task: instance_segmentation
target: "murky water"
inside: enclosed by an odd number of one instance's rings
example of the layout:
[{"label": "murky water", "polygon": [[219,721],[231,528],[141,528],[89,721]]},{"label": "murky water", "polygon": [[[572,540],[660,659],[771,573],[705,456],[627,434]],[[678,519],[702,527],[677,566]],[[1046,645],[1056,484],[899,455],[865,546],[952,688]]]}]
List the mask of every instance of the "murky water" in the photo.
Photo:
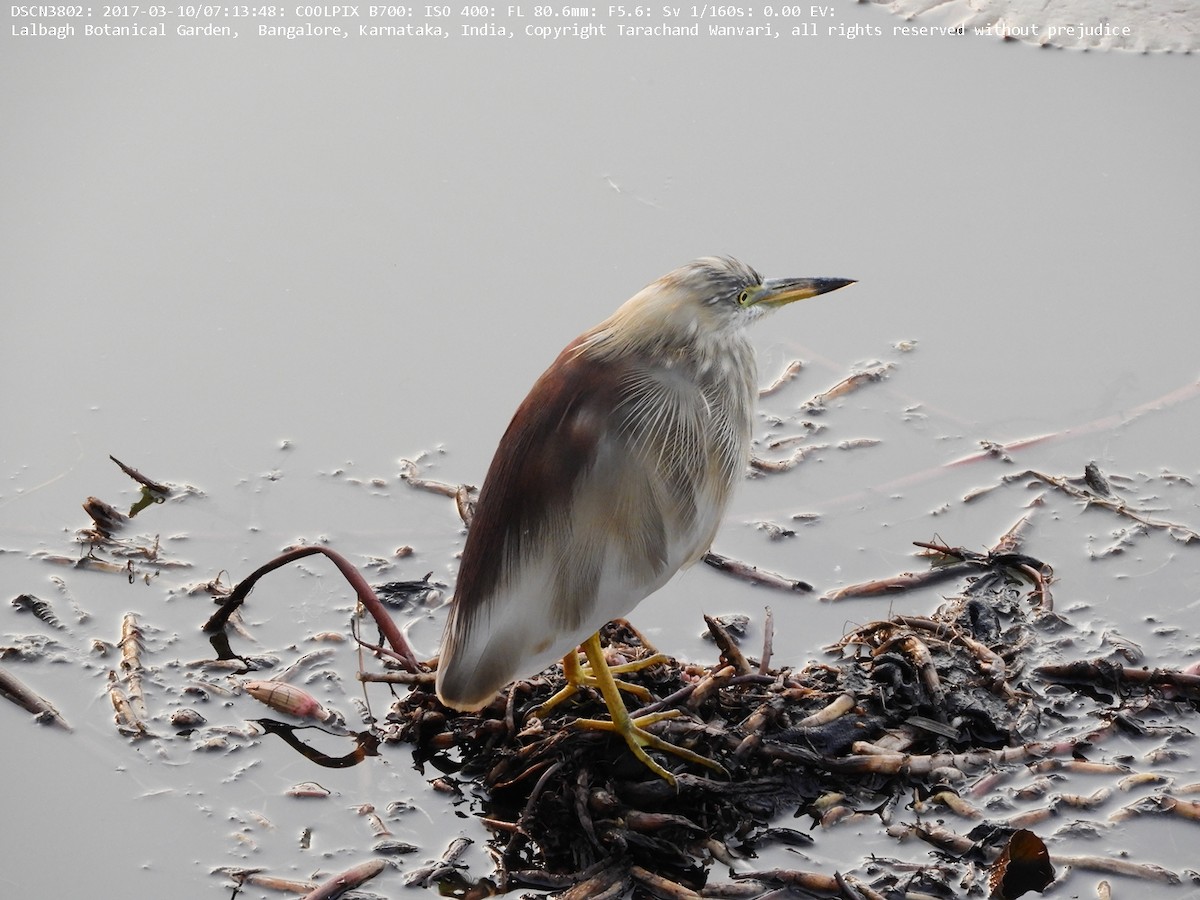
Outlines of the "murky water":
[{"label": "murky water", "polygon": [[[427,478],[477,483],[512,409],[560,347],[649,280],[697,254],[735,253],[769,275],[842,275],[860,284],[780,313],[756,331],[764,384],[796,357],[807,365],[794,383],[763,401],[760,446],[818,420],[823,448],[793,471],[746,481],[715,549],[827,589],[919,567],[910,542],[934,538],[983,550],[1022,515],[1034,493],[1018,481],[967,505],[963,495],[1026,468],[1075,476],[1093,459],[1159,517],[1200,529],[1196,454],[1200,400],[1169,395],[1196,382],[1195,209],[1196,83],[1189,58],[1047,51],[988,41],[876,41],[783,47],[617,42],[509,53],[492,47],[344,54],[340,48],[90,48],[80,53],[5,51],[4,195],[3,483],[0,487],[0,580],[8,599],[29,592],[52,604],[63,630],[3,606],[0,645],[27,649],[2,664],[57,706],[74,731],[34,726],[16,706],[1,704],[7,823],[0,877],[6,897],[120,891],[131,896],[228,896],[219,866],[251,866],[301,880],[365,858],[374,840],[359,805],[413,804],[387,821],[423,862],[461,833],[480,841],[466,858],[477,878],[490,872],[482,828],[415,771],[404,747],[345,770],[319,770],[274,738],[230,736],[220,749],[174,735],[164,717],[185,703],[230,729],[267,714],[249,697],[185,694],[198,679],[224,684],[227,674],[189,665],[214,655],[199,627],[214,608],[206,595],[186,590],[218,576],[230,584],[291,543],[326,541],[381,581],[432,577],[451,586],[462,535],[451,501],[403,485],[399,458],[420,458]],[[1157,530],[1120,544],[1128,522],[1053,493],[1036,513],[1026,550],[1055,566],[1057,601],[1078,628],[1078,658],[1108,654],[1116,635],[1141,647],[1146,665],[1183,666],[1200,650],[1200,548]],[[708,660],[700,612],[748,612],[757,642],[765,604],[775,611],[777,658],[804,662],[853,625],[899,610],[928,611],[940,592],[836,603],[753,588],[702,567],[681,575],[633,617],[667,653]],[[305,687],[356,722],[356,655],[349,645],[307,642],[309,635],[346,629],[353,596],[325,563],[308,561],[261,583],[246,606],[242,651],[287,665],[309,650],[333,647]],[[138,492],[107,458],[110,452],[154,478],[198,489],[139,515],[123,534],[180,566],[134,562],[137,577],[56,565],[46,556],[79,556],[80,505],[90,494],[127,509]],[[116,734],[106,684],[122,619],[134,611],[145,632],[153,738],[134,741]],[[1086,845],[1066,836],[1052,850],[1117,854],[1182,870],[1196,867],[1194,823],[1137,821]],[[925,860],[928,851],[837,829],[819,836],[811,867],[848,868],[865,850]],[[892,363],[887,378],[809,415],[803,401],[869,362]],[[1045,434],[1057,437],[1011,455],[948,468],[987,440],[1005,443]],[[421,652],[433,652],[444,612],[432,608],[404,621]],[[334,793],[325,800],[286,798],[287,787],[315,779]],[[1166,766],[1180,784],[1200,780],[1190,755]],[[398,896],[403,874],[389,871],[370,888]],[[1061,896],[1090,895],[1092,879],[1063,887]],[[368,693],[377,716],[389,703],[383,688]],[[771,541],[763,521],[796,531]]]}]

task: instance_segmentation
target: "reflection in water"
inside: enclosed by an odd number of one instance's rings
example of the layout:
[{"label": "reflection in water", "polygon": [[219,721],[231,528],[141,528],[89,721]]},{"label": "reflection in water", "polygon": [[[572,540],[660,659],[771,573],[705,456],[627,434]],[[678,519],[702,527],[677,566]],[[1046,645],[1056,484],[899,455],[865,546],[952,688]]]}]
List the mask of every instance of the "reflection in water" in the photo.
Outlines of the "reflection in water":
[{"label": "reflection in water", "polygon": [[378,756],[378,737],[366,732],[354,732],[349,735],[354,741],[356,745],[354,750],[342,757],[332,757],[308,745],[297,736],[296,732],[306,729],[314,729],[324,734],[334,734],[317,726],[297,726],[265,718],[252,720],[267,732],[278,736],[287,744],[317,765],[328,768],[346,768],[356,765],[369,756]]}]

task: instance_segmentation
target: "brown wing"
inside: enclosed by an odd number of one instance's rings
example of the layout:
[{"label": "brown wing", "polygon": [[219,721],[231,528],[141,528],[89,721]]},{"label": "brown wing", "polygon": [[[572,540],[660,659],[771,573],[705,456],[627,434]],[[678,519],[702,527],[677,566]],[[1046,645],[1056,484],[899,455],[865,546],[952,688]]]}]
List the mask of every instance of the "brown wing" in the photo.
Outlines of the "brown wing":
[{"label": "brown wing", "polygon": [[[661,421],[661,404],[642,402],[650,379],[631,362],[597,361],[578,351],[579,341],[569,346],[538,381],[516,413],[499,445],[485,480],[463,554],[453,608],[445,631],[439,664],[438,691],[444,703],[459,708],[479,708],[518,674],[531,674],[568,651],[610,619],[623,614],[664,583],[695,549],[678,543],[692,541],[696,499],[687,492],[677,459],[647,435],[671,435]],[[703,425],[698,414],[687,421],[688,438],[679,445],[693,447],[703,442]],[[674,377],[679,391],[703,410],[705,400],[686,379]]]}]

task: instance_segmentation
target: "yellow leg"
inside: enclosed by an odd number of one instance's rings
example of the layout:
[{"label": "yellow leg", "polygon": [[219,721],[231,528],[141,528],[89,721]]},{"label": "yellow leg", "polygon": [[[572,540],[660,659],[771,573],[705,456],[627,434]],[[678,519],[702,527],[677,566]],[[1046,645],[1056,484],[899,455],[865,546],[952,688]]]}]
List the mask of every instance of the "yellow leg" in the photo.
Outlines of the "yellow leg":
[{"label": "yellow leg", "polygon": [[612,721],[580,719],[575,724],[580,727],[613,731],[622,735],[630,749],[649,769],[672,785],[676,783],[674,776],[651,758],[643,748],[647,747],[674,754],[688,761],[725,773],[724,769],[715,761],[663,740],[645,730],[644,726],[678,715],[678,711],[669,711],[636,718],[631,717],[622,700],[619,687],[605,660],[598,633],[589,638],[583,645],[591,668],[593,678],[607,705]]},{"label": "yellow leg", "polygon": [[[553,708],[573,695],[582,687],[600,687],[589,661],[589,666],[586,670],[580,664],[575,650],[563,657],[563,665],[566,682],[565,686],[538,707],[534,714],[540,718],[545,716]],[[659,652],[647,658],[615,666],[605,666],[610,673],[622,674],[635,671],[668,661],[667,657]],[[644,701],[651,699],[649,691],[642,686],[614,679],[617,689],[626,691]]]}]

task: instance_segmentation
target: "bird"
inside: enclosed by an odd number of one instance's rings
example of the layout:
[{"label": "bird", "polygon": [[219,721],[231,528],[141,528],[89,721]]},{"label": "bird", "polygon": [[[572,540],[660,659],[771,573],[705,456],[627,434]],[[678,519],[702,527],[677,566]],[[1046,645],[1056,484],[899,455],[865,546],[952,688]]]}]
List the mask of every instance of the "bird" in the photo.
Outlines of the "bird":
[{"label": "bird", "polygon": [[[608,318],[570,342],[534,384],[504,432],[485,477],[463,548],[453,599],[438,655],[435,690],[443,706],[462,711],[480,710],[513,680],[534,675],[561,658],[570,692],[585,684],[598,687],[612,721],[578,720],[575,724],[614,730],[651,771],[674,784],[674,776],[644,751],[648,746],[718,770],[716,763],[657,737],[645,728],[669,713],[635,719],[627,711],[613,675],[605,661],[598,632],[609,621],[620,618],[709,550],[735,483],[747,466],[758,383],[756,360],[745,327],[778,307],[854,284],[849,278],[762,278],[754,269],[731,257],[704,257],[672,270],[633,295]],[[589,665],[577,661],[581,646]]]}]

